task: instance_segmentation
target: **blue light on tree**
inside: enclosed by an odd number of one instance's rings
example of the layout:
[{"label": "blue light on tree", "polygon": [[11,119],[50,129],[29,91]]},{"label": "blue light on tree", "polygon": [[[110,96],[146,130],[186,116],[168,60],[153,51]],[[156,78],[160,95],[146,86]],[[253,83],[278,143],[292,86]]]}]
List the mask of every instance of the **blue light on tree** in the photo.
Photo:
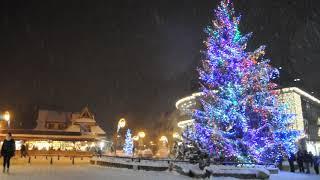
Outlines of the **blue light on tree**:
[{"label": "blue light on tree", "polygon": [[133,152],[133,141],[131,131],[129,128],[126,133],[124,146],[123,149],[124,153],[127,155],[131,156]]},{"label": "blue light on tree", "polygon": [[274,162],[280,159],[285,154],[296,153],[296,142],[299,132],[288,128],[292,122],[292,114],[286,113],[286,105],[278,100],[279,91],[276,90],[277,85],[271,81],[279,76],[279,71],[269,65],[270,60],[264,58],[265,50],[265,46],[261,46],[252,53],[246,49],[247,42],[253,33],[242,35],[239,29],[240,17],[235,15],[233,4],[230,0],[222,0],[214,12],[215,18],[210,26],[204,29],[208,36],[205,42],[204,58],[201,66],[198,70],[199,74],[200,89],[204,95],[200,100],[202,107],[192,112],[195,122],[194,127],[191,133],[191,139],[210,155],[216,155],[240,162]]}]

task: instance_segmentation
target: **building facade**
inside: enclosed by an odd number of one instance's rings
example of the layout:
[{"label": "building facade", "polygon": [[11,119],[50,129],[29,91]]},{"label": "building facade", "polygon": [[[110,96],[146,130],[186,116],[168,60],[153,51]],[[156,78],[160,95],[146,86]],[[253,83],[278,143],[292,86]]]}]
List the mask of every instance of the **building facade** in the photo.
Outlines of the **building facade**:
[{"label": "building facade", "polygon": [[18,150],[19,150],[22,143],[26,143],[29,150],[46,151],[78,151],[87,152],[91,149],[102,148],[107,147],[111,142],[106,140],[106,134],[104,130],[98,125],[93,115],[86,106],[80,113],[62,112],[53,111],[49,110],[39,110],[38,115],[36,128],[27,130],[25,129],[6,129],[0,130],[0,140],[4,139],[7,132],[13,133],[13,136],[16,141],[16,146]]}]

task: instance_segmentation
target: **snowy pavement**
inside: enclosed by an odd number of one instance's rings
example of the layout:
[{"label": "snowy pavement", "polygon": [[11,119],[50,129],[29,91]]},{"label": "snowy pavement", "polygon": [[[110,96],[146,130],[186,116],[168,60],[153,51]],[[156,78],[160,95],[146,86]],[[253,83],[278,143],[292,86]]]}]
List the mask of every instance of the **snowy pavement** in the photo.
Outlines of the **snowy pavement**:
[{"label": "snowy pavement", "polygon": [[136,171],[127,169],[103,167],[90,165],[28,165],[17,165],[12,167],[10,174],[4,174],[0,171],[0,179],[3,180],[107,180],[145,180],[173,180],[192,179],[187,177],[180,175],[176,173],[164,172],[140,171]]},{"label": "snowy pavement", "polygon": [[270,176],[270,180],[320,180],[320,175],[312,174],[295,173],[287,172],[282,171],[282,172],[278,173],[280,174],[275,174]]},{"label": "snowy pavement", "polygon": [[[75,165],[72,165],[70,158],[60,158],[60,161],[55,158],[53,159],[53,163],[54,164],[50,165],[50,158],[46,159],[45,157],[37,157],[37,159],[32,158],[31,164],[28,164],[28,159],[14,159],[10,174],[3,174],[0,167],[0,180],[127,180],[175,180],[187,180],[192,178],[181,175],[176,172],[166,172],[168,171],[161,172],[137,170],[133,170],[118,168],[113,168],[101,166],[91,165],[89,163],[89,159],[75,159]],[[320,176],[313,174],[309,175],[298,173],[281,172],[280,174],[272,175],[270,177],[271,180],[320,180]],[[231,178],[215,177],[210,179],[218,180],[225,179],[233,180],[237,178]],[[3,163],[1,158],[0,163]]]},{"label": "snowy pavement", "polygon": [[[185,176],[182,176],[176,173],[166,172],[140,171],[128,170],[130,169],[112,168],[89,165],[46,165],[19,165],[13,166],[10,174],[4,174],[0,173],[0,179],[3,180],[89,180],[87,179],[94,180],[127,180],[125,179],[132,180],[177,180],[192,179]],[[320,176],[314,175],[315,174],[310,175],[295,173],[282,172],[277,175],[271,175],[271,180],[319,180]],[[236,179],[234,178],[217,178],[215,177],[211,179]]]}]

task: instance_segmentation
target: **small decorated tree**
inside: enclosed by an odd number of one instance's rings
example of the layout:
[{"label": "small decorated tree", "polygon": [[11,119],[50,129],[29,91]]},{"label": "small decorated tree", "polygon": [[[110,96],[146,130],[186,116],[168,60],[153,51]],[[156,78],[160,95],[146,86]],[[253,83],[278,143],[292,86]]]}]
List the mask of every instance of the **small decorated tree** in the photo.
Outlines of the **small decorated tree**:
[{"label": "small decorated tree", "polygon": [[133,151],[133,141],[131,131],[129,128],[126,133],[125,142],[123,148],[124,153],[127,155],[132,155]]}]

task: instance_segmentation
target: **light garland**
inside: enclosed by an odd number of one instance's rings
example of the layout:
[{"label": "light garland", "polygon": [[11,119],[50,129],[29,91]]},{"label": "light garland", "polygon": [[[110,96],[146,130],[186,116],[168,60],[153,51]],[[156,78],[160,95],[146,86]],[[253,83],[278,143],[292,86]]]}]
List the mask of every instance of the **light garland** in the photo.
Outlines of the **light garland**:
[{"label": "light garland", "polygon": [[130,155],[131,156],[133,152],[133,140],[132,135],[130,129],[128,129],[126,133],[125,142],[123,148],[123,150],[126,155]]},{"label": "light garland", "polygon": [[233,5],[229,0],[223,0],[215,11],[215,20],[212,25],[205,30],[208,35],[207,40],[203,43],[207,46],[205,53],[206,57],[202,62],[202,67],[198,69],[200,84],[202,84],[200,102],[202,107],[192,112],[192,114],[195,120],[194,127],[186,130],[188,135],[192,141],[198,144],[200,148],[212,156],[219,156],[241,162],[271,162],[280,161],[285,153],[289,155],[296,152],[296,142],[299,132],[288,128],[292,121],[292,115],[286,113],[286,105],[277,100],[278,91],[273,90],[278,86],[271,81],[279,76],[279,71],[269,65],[270,60],[263,58],[265,51],[265,46],[261,46],[253,52],[246,52],[246,46],[251,34],[242,35],[239,30],[240,16],[235,16]]}]

